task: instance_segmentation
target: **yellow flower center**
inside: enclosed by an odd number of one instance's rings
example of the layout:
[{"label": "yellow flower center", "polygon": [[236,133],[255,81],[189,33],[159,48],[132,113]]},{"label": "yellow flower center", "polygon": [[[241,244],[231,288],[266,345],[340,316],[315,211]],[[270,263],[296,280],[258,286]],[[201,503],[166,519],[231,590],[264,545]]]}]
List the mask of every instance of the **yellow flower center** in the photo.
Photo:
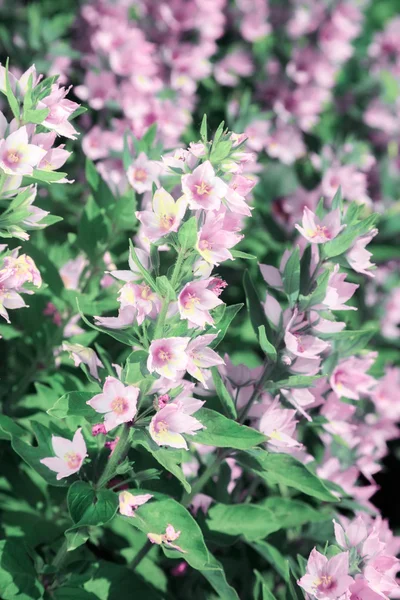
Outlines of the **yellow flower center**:
[{"label": "yellow flower center", "polygon": [[147,173],[143,168],[139,168],[134,170],[134,177],[135,181],[142,182],[146,181],[147,177]]},{"label": "yellow flower center", "polygon": [[147,300],[151,297],[152,293],[151,288],[148,286],[144,286],[141,292],[141,298]]},{"label": "yellow flower center", "polygon": [[121,397],[117,397],[112,401],[111,405],[112,411],[116,413],[117,414],[123,414],[128,408],[128,404],[125,398]]},{"label": "yellow flower center", "polygon": [[9,163],[18,163],[20,160],[20,156],[18,152],[12,150],[8,152],[7,159]]},{"label": "yellow flower center", "polygon": [[199,303],[200,301],[198,297],[197,297],[193,294],[189,294],[189,295],[186,301],[185,300],[185,305],[184,305],[186,310],[193,310],[195,305]]},{"label": "yellow flower center", "polygon": [[168,426],[166,422],[164,421],[159,421],[156,426],[157,432],[162,434],[163,433],[167,433],[168,431]]},{"label": "yellow flower center", "polygon": [[171,355],[168,351],[162,350],[160,350],[159,355],[160,360],[164,361],[168,361],[171,360]]},{"label": "yellow flower center", "polygon": [[206,182],[202,181],[200,185],[195,185],[194,187],[196,188],[197,194],[201,196],[204,195],[209,195],[211,192],[211,186],[209,186]]},{"label": "yellow flower center", "polygon": [[162,229],[169,230],[171,227],[174,221],[174,217],[175,216],[171,215],[164,214],[160,216],[160,226]]},{"label": "yellow flower center", "polygon": [[74,469],[78,467],[79,467],[81,459],[80,455],[72,451],[67,453],[64,456],[64,460],[67,464],[67,465],[70,469]]}]

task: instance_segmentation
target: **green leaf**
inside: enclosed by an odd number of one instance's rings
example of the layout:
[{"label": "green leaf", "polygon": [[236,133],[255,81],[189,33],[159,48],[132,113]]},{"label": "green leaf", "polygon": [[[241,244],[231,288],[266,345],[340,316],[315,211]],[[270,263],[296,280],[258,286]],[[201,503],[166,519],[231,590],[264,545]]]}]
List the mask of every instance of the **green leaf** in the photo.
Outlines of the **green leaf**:
[{"label": "green leaf", "polygon": [[[162,494],[150,490],[154,497],[151,501],[138,508],[136,518],[126,518],[125,521],[147,534],[152,533],[161,534],[165,533],[166,528],[170,523],[176,530],[181,532],[176,544],[180,546],[185,553],[182,553],[176,550],[170,549],[163,545],[163,550],[167,557],[174,558],[185,559],[194,569],[203,569],[206,565],[208,561],[208,551],[205,545],[202,533],[198,525],[187,509],[183,507],[180,503]],[[140,490],[141,495],[148,492]]]},{"label": "green leaf", "polygon": [[106,244],[109,237],[109,229],[110,225],[109,221],[106,217],[103,208],[102,210],[93,197],[89,196],[85,206],[84,210],[78,223],[78,228],[77,245],[87,254],[89,258],[95,262],[98,260],[98,256],[102,249]]},{"label": "green leaf", "polygon": [[36,180],[43,182],[49,183],[56,182],[66,177],[67,173],[55,171],[45,170],[34,169],[32,174],[30,177]]},{"label": "green leaf", "polygon": [[286,264],[282,275],[284,290],[288,298],[291,308],[295,305],[299,294],[300,284],[300,262],[299,247],[296,247],[290,256]]},{"label": "green leaf", "polygon": [[68,481],[55,479],[57,474],[40,462],[41,459],[54,456],[54,452],[52,446],[52,433],[47,427],[37,422],[32,422],[31,426],[36,436],[38,444],[37,446],[32,446],[22,440],[14,435],[10,438],[12,447],[17,454],[46,480],[50,485],[62,487],[68,485]]},{"label": "green leaf", "polygon": [[207,525],[210,530],[233,536],[238,536],[243,535],[247,540],[252,541],[265,538],[268,535],[280,529],[279,523],[269,509],[262,506],[248,503],[250,504],[217,504],[210,508],[207,515]]},{"label": "green leaf", "polygon": [[259,327],[264,327],[265,331],[270,331],[267,319],[256,288],[249,272],[246,270],[243,277],[243,284],[246,296],[246,304],[247,308],[253,328],[258,338],[259,331]]},{"label": "green leaf", "polygon": [[80,417],[92,425],[99,421],[99,416],[93,408],[85,403],[92,398],[96,394],[93,392],[73,391],[65,394],[57,400],[53,407],[46,412],[52,417],[60,419],[63,419],[67,417]]},{"label": "green leaf", "polygon": [[10,84],[9,75],[9,59],[7,58],[5,69],[5,82],[6,94],[9,105],[15,118],[19,121],[20,113],[20,109],[19,104],[15,96]]},{"label": "green leaf", "polygon": [[208,561],[205,569],[200,570],[203,575],[218,594],[221,600],[239,600],[239,597],[233,587],[228,584],[224,570],[221,564],[214,556],[209,553],[208,556]]},{"label": "green leaf", "polygon": [[30,123],[39,124],[41,124],[46,119],[50,112],[51,111],[47,108],[43,109],[32,109],[24,110],[24,120]]},{"label": "green leaf", "polygon": [[172,301],[176,299],[176,295],[174,290],[170,282],[166,276],[160,276],[162,277],[157,277],[156,281],[156,285],[162,297],[168,301]]},{"label": "green leaf", "polygon": [[67,540],[67,551],[72,551],[86,543],[89,537],[89,532],[87,527],[82,527],[77,529],[73,528],[69,529],[65,531],[65,536]]},{"label": "green leaf", "polygon": [[329,339],[335,342],[335,349],[339,354],[340,357],[352,355],[366,347],[372,337],[380,331],[378,325],[364,330],[355,331],[347,330],[331,335]]},{"label": "green leaf", "polygon": [[308,504],[302,501],[289,498],[285,498],[280,496],[270,496],[261,502],[261,506],[269,508],[276,522],[279,523],[279,528],[290,528],[313,522],[322,522],[331,519],[333,515],[331,510],[322,508],[317,510]]},{"label": "green leaf", "polygon": [[241,251],[232,249],[231,252],[232,256],[235,258],[241,258],[249,260],[257,260],[257,257],[254,255]]},{"label": "green leaf", "polygon": [[153,278],[147,270],[143,266],[136,254],[135,249],[131,240],[129,240],[130,252],[130,257],[138,268],[144,280],[150,287],[153,291],[159,292],[155,282]]},{"label": "green leaf", "polygon": [[151,454],[156,461],[179,480],[186,492],[190,493],[191,487],[187,481],[180,465],[182,462],[182,452],[171,449],[160,448],[144,431],[135,431],[132,437],[132,445],[140,445]]},{"label": "green leaf", "polygon": [[266,334],[264,325],[258,326],[258,337],[261,348],[265,354],[272,362],[276,362],[277,358],[277,353],[275,348],[269,341]]},{"label": "green leaf", "polygon": [[68,508],[72,519],[76,525],[83,526],[97,526],[105,524],[113,518],[118,508],[118,494],[110,490],[102,489],[96,491],[87,483],[83,481],[76,481],[69,487],[67,498]]},{"label": "green leaf", "polygon": [[315,376],[296,375],[290,376],[286,379],[278,381],[267,381],[265,385],[266,389],[299,388],[305,388],[312,387],[314,382],[322,377],[319,375]]},{"label": "green leaf", "polygon": [[321,303],[324,299],[326,295],[327,287],[331,271],[327,268],[322,275],[318,278],[315,289],[312,292],[312,293],[306,296],[300,295],[299,298],[299,310],[303,312],[308,309]]},{"label": "green leaf", "polygon": [[207,428],[197,432],[193,439],[194,442],[213,446],[240,449],[248,449],[261,443],[266,441],[266,437],[256,430],[238,423],[225,417],[216,411],[205,408],[201,408],[196,414],[196,418]]},{"label": "green leaf", "polygon": [[284,581],[289,581],[289,573],[288,562],[286,559],[275,547],[264,541],[260,541],[253,543],[248,544],[255,550],[277,571]]},{"label": "green leaf", "polygon": [[194,248],[197,242],[197,217],[191,217],[186,221],[182,224],[178,231],[178,240],[181,247],[181,251],[186,251],[186,250]]},{"label": "green leaf", "polygon": [[342,211],[343,205],[343,203],[342,190],[340,185],[339,187],[333,198],[331,207],[332,211],[338,209]]},{"label": "green leaf", "polygon": [[222,379],[217,368],[218,367],[212,367],[211,371],[213,380],[217,394],[226,413],[229,418],[233,419],[237,419],[237,413],[235,404]]},{"label": "green leaf", "polygon": [[273,595],[268,586],[265,580],[261,574],[256,570],[254,570],[255,575],[258,583],[261,589],[261,596],[262,600],[276,600],[275,596]]},{"label": "green leaf", "polygon": [[[237,305],[232,305],[225,308],[223,316],[219,321],[215,323],[218,333],[217,337],[211,342],[210,347],[214,350],[224,338],[227,331],[229,327],[236,315],[241,309],[243,306],[243,304],[235,304]],[[215,329],[214,327],[207,330],[206,333],[215,333]]]},{"label": "green leaf", "polygon": [[250,468],[263,478],[270,484],[282,484],[296,489],[308,495],[327,502],[338,502],[337,498],[333,496],[323,482],[304,465],[293,457],[285,454],[270,453],[260,448],[255,448],[238,454],[235,458],[241,465]]},{"label": "green leaf", "polygon": [[90,159],[86,158],[85,167],[85,173],[86,179],[89,184],[94,191],[97,191],[100,181],[100,176],[95,165]]},{"label": "green leaf", "polygon": [[21,541],[7,540],[0,540],[0,597],[4,600],[38,600],[43,598],[44,589],[38,579],[32,560]]},{"label": "green leaf", "polygon": [[374,226],[379,217],[378,215],[372,214],[366,219],[350,226],[350,223],[337,237],[323,245],[323,253],[326,258],[330,258],[338,256],[345,253],[352,246],[356,239],[368,233]]},{"label": "green leaf", "polygon": [[207,115],[205,114],[204,113],[200,129],[200,135],[202,140],[204,144],[206,144],[208,140],[207,135]]}]

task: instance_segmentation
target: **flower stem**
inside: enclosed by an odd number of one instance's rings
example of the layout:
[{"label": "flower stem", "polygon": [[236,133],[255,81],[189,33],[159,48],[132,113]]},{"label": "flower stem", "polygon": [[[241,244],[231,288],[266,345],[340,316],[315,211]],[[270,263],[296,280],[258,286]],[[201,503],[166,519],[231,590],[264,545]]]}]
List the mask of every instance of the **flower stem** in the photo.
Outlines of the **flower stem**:
[{"label": "flower stem", "polygon": [[229,450],[224,450],[218,453],[214,459],[206,468],[202,474],[193,485],[190,493],[186,492],[183,497],[181,502],[184,506],[188,506],[191,502],[194,496],[200,492],[208,481],[216,472],[218,470],[221,463],[229,454]]},{"label": "flower stem", "polygon": [[178,253],[178,255],[172,275],[171,280],[171,285],[175,290],[175,287],[178,282],[178,281],[183,263],[186,257],[186,254],[182,248]]},{"label": "flower stem", "polygon": [[67,555],[68,549],[68,542],[65,538],[62,544],[58,550],[52,562],[52,566],[56,567],[55,568],[59,569],[64,561]]},{"label": "flower stem", "polygon": [[124,424],[123,429],[117,444],[114,449],[101,476],[96,484],[96,488],[100,489],[106,485],[110,479],[114,476],[116,468],[120,461],[124,459],[129,449],[129,438],[130,428],[128,424]]},{"label": "flower stem", "polygon": [[137,567],[142,560],[147,554],[150,550],[153,544],[148,540],[147,540],[143,546],[136,555],[132,561],[128,564],[128,568],[132,569],[133,570]]}]

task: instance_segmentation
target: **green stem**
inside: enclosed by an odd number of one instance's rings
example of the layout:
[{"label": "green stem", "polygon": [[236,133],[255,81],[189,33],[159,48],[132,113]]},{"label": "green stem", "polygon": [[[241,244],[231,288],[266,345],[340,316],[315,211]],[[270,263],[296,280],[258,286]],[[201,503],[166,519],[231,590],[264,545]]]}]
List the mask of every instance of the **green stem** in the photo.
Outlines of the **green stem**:
[{"label": "green stem", "polygon": [[52,566],[56,567],[55,568],[59,569],[64,561],[67,555],[68,549],[68,542],[65,538],[62,544],[58,550],[52,562]]},{"label": "green stem", "polygon": [[270,363],[269,359],[265,359],[264,368],[262,373],[260,379],[256,385],[250,398],[243,410],[239,418],[239,422],[243,423],[247,416],[251,408],[254,403],[259,397],[263,391],[264,386],[275,366],[275,363]]},{"label": "green stem", "polygon": [[136,555],[132,561],[128,564],[128,568],[134,570],[151,549],[153,544],[148,540],[147,540],[143,546]]},{"label": "green stem", "polygon": [[186,257],[186,253],[181,249],[178,253],[178,255],[172,275],[171,280],[171,286],[175,289],[177,283],[179,278],[181,269],[184,261]]},{"label": "green stem", "polygon": [[158,339],[162,336],[165,322],[170,302],[168,298],[167,298],[163,300],[162,308],[158,316],[156,327],[154,333],[154,339]]},{"label": "green stem", "polygon": [[194,496],[200,492],[212,476],[216,473],[219,468],[221,463],[229,454],[229,450],[224,450],[216,455],[214,459],[206,468],[202,474],[193,485],[190,493],[186,492],[183,497],[181,503],[185,506],[189,506]]},{"label": "green stem", "polygon": [[129,449],[129,438],[130,428],[128,424],[124,424],[123,429],[117,444],[114,449],[101,476],[96,484],[96,488],[100,489],[106,485],[110,479],[114,476],[116,468],[120,462],[124,459]]}]

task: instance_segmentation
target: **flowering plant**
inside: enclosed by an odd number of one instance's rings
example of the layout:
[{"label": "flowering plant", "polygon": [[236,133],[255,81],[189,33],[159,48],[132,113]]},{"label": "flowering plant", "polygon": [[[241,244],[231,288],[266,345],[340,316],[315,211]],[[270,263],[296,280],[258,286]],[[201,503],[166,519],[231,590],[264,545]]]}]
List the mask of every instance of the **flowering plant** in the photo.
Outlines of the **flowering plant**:
[{"label": "flowering plant", "polygon": [[[0,598],[110,600],[133,593],[139,598],[380,600],[398,597],[399,539],[391,529],[378,492],[384,464],[398,435],[400,370],[398,352],[399,298],[396,203],[398,122],[394,90],[399,74],[398,18],[349,0],[326,4],[295,1],[281,8],[264,0],[169,2],[97,0],[83,3],[75,22],[69,1],[60,8],[59,22],[47,2],[20,11],[20,33],[10,40],[0,31],[22,66],[31,53],[49,76],[5,62],[0,68],[0,276],[0,449],[3,457],[0,475]],[[38,20],[60,31],[57,42],[34,26]],[[14,11],[6,0],[0,7],[9,20]]]}]

